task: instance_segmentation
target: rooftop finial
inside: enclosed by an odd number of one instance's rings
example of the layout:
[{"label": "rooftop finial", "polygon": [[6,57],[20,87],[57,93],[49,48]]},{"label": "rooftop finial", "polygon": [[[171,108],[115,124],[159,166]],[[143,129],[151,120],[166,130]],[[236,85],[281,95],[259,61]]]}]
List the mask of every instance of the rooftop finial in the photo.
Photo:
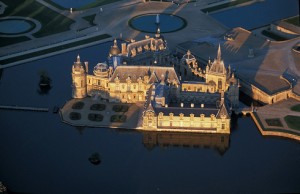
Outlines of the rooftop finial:
[{"label": "rooftop finial", "polygon": [[219,44],[217,56],[217,61],[221,61],[221,49],[220,44]]},{"label": "rooftop finial", "polygon": [[80,62],[80,58],[79,53],[77,57],[77,62]]},{"label": "rooftop finial", "polygon": [[154,23],[159,24],[160,23],[159,14],[157,14],[156,17],[156,22]]},{"label": "rooftop finial", "polygon": [[189,49],[187,52],[188,57],[190,54],[191,56],[191,51]]},{"label": "rooftop finial", "polygon": [[117,45],[117,41],[118,40],[114,39],[114,44],[115,48]]}]

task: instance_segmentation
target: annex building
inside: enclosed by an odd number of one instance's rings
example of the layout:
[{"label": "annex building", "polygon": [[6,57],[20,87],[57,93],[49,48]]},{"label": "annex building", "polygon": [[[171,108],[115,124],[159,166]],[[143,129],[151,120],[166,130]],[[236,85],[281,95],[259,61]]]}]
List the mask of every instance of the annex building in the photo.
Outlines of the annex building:
[{"label": "annex building", "polygon": [[88,62],[82,63],[79,56],[72,66],[72,94],[73,98],[84,98],[89,96],[107,101],[113,103],[143,103],[143,108],[136,129],[155,131],[179,131],[194,132],[219,133],[230,134],[230,119],[231,111],[238,108],[239,83],[230,68],[226,68],[221,56],[221,51],[220,46],[217,52],[217,56],[215,60],[204,65],[206,68],[201,68],[196,59],[189,51],[181,59],[171,54],[163,37],[158,31],[154,37],[146,36],[143,40],[126,43],[121,43],[121,51],[119,48],[116,39],[109,52],[107,62],[99,63],[93,68],[93,74],[88,74]]}]

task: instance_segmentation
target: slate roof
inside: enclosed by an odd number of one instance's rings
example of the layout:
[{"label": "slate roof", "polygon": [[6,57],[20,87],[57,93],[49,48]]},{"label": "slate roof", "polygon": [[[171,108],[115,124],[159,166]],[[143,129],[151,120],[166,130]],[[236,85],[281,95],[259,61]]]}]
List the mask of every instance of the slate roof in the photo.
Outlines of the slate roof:
[{"label": "slate roof", "polygon": [[147,75],[150,76],[149,79],[149,83],[161,82],[160,81],[162,78],[165,79],[165,82],[174,82],[179,83],[179,80],[175,71],[173,67],[169,67],[151,66],[118,66],[114,72],[110,80],[114,80],[117,76],[118,78],[119,76],[120,82],[126,82],[126,79],[130,76],[132,82],[137,82],[138,77],[143,77]]}]

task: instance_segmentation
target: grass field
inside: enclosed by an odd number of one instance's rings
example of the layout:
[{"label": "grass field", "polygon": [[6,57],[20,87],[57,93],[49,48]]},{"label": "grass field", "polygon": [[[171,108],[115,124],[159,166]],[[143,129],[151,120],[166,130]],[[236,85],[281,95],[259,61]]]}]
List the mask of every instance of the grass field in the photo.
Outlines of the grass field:
[{"label": "grass field", "polygon": [[89,22],[90,25],[95,26],[94,20],[96,15],[97,14],[93,14],[88,16],[86,16],[82,18]]},{"label": "grass field", "polygon": [[299,26],[300,26],[299,21],[299,16],[295,16],[295,17],[290,18],[286,20],[285,21],[294,25]]},{"label": "grass field", "polygon": [[284,118],[285,121],[289,127],[296,130],[300,130],[300,117],[298,116],[289,115],[285,117]]},{"label": "grass field", "polygon": [[291,109],[293,111],[300,112],[300,104],[294,106],[292,106]]},{"label": "grass field", "polygon": [[14,44],[25,41],[31,40],[31,39],[25,36],[20,36],[18,37],[0,37],[0,47],[4,46],[8,46],[9,45]]}]

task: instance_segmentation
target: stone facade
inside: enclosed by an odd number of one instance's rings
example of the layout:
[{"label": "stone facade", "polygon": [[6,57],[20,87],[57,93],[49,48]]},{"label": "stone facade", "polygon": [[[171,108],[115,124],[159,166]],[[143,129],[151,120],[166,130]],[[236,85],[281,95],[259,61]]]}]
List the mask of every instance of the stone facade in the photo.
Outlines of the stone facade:
[{"label": "stone facade", "polygon": [[[165,40],[157,33],[154,39],[147,37],[143,40],[137,42],[133,41],[127,45],[122,42],[122,50],[119,49],[115,40],[109,52],[108,63],[98,63],[93,70],[93,75],[88,75],[88,64],[86,61],[84,67],[80,60],[79,55],[72,68],[73,92],[73,98],[83,98],[87,96],[104,99],[110,102],[135,103],[137,102],[144,103],[144,110],[141,117],[142,121],[141,127],[143,130],[170,131],[198,131],[210,133],[217,133],[230,134],[230,108],[238,107],[238,83],[233,74],[225,68],[224,63],[221,59],[221,51],[219,47],[217,57],[214,62],[208,64],[204,72],[198,67],[198,63],[191,53],[187,53],[179,63],[170,53],[167,48]],[[178,77],[174,67],[179,65],[183,66],[183,61],[188,68],[193,69],[183,82]],[[206,81],[188,81],[187,79],[192,76],[200,76]]]}]

